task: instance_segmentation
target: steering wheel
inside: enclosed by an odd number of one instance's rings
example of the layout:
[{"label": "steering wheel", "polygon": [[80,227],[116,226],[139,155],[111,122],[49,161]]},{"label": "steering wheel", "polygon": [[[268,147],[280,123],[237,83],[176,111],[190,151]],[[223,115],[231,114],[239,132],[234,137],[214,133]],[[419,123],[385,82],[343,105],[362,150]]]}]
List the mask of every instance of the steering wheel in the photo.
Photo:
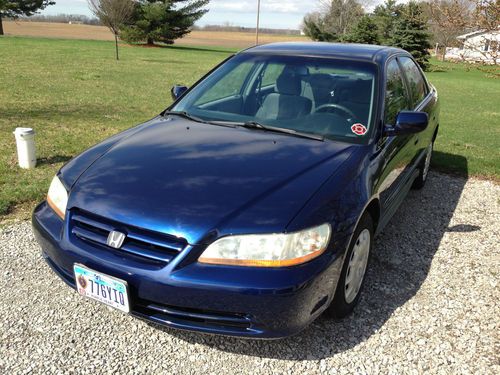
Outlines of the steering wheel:
[{"label": "steering wheel", "polygon": [[322,105],[315,109],[314,113],[317,113],[322,111],[326,109],[331,109],[338,110],[345,113],[346,114],[351,118],[355,119],[357,117],[352,111],[345,107],[337,104],[331,103],[326,104]]}]

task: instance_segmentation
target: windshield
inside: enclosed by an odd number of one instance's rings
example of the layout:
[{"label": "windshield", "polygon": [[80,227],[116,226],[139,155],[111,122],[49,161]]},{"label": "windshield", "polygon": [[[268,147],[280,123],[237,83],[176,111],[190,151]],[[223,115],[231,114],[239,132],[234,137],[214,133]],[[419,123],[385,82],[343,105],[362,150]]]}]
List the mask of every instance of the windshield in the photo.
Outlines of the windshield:
[{"label": "windshield", "polygon": [[194,117],[207,121],[238,123],[254,122],[267,126],[318,135],[326,138],[363,144],[371,127],[374,102],[376,65],[355,61],[297,56],[256,55],[249,53],[234,56],[194,88],[170,110],[174,111],[185,112]]}]

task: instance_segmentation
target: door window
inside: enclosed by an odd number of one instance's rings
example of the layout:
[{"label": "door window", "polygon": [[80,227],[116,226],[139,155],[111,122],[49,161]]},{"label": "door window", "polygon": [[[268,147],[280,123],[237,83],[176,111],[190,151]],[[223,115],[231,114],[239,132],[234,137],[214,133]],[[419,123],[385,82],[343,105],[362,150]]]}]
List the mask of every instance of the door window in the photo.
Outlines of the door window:
[{"label": "door window", "polygon": [[276,82],[278,78],[282,73],[285,67],[285,64],[276,64],[270,63],[272,64],[267,64],[265,68],[265,71],[262,78],[262,87],[266,87],[270,85],[275,85]]},{"label": "door window", "polygon": [[387,80],[385,102],[385,123],[389,125],[395,125],[397,116],[400,111],[409,109],[409,101],[407,96],[407,92],[403,77],[399,65],[394,58],[387,66]]},{"label": "door window", "polygon": [[412,107],[414,108],[426,97],[427,93],[427,87],[423,76],[420,70],[417,66],[415,62],[411,59],[407,57],[401,57],[399,59],[406,76],[407,77],[412,99]]}]

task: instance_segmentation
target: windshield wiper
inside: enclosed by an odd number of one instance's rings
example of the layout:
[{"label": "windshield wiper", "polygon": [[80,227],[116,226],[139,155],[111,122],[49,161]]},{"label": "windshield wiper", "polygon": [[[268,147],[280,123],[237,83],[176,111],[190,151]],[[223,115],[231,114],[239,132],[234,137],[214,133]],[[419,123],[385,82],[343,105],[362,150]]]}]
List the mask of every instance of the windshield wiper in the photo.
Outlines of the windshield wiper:
[{"label": "windshield wiper", "polygon": [[210,121],[202,119],[192,115],[185,111],[166,111],[162,114],[165,116],[171,115],[178,116],[197,122],[207,124],[227,127],[231,127],[233,128],[237,126],[244,127],[250,129],[255,129],[290,135],[297,137],[316,140],[320,141],[324,141],[325,137],[318,135],[296,131],[295,130],[277,127],[274,127],[262,124],[256,121],[248,121],[243,123],[239,122],[225,121]]},{"label": "windshield wiper", "polygon": [[165,116],[172,115],[181,117],[194,121],[202,123],[206,123],[206,121],[200,118],[190,115],[188,112],[184,111],[166,111],[162,114]]},{"label": "windshield wiper", "polygon": [[295,130],[284,128],[268,126],[263,124],[256,121],[250,121],[240,124],[240,126],[250,129],[255,129],[262,130],[290,135],[298,137],[316,140],[320,141],[324,141],[325,138],[322,136],[309,133],[300,132]]},{"label": "windshield wiper", "polygon": [[213,121],[204,120],[198,117],[192,115],[185,111],[166,111],[162,114],[165,116],[171,115],[178,116],[197,122],[205,124],[206,124],[229,127],[234,127],[234,125],[227,124],[223,122]]}]

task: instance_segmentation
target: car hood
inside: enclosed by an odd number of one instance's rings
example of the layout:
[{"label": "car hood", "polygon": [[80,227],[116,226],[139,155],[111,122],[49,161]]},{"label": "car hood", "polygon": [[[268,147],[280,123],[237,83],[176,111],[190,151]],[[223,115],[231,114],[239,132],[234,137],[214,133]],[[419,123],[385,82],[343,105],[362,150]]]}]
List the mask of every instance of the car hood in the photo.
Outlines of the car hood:
[{"label": "car hood", "polygon": [[68,208],[78,208],[118,222],[184,238],[191,244],[203,243],[211,232],[217,234],[284,232],[288,224],[309,199],[349,156],[355,146],[329,141],[324,142],[257,130],[224,127],[198,123],[175,117],[157,119],[130,136],[121,139],[102,155],[82,174],[71,189]]}]

